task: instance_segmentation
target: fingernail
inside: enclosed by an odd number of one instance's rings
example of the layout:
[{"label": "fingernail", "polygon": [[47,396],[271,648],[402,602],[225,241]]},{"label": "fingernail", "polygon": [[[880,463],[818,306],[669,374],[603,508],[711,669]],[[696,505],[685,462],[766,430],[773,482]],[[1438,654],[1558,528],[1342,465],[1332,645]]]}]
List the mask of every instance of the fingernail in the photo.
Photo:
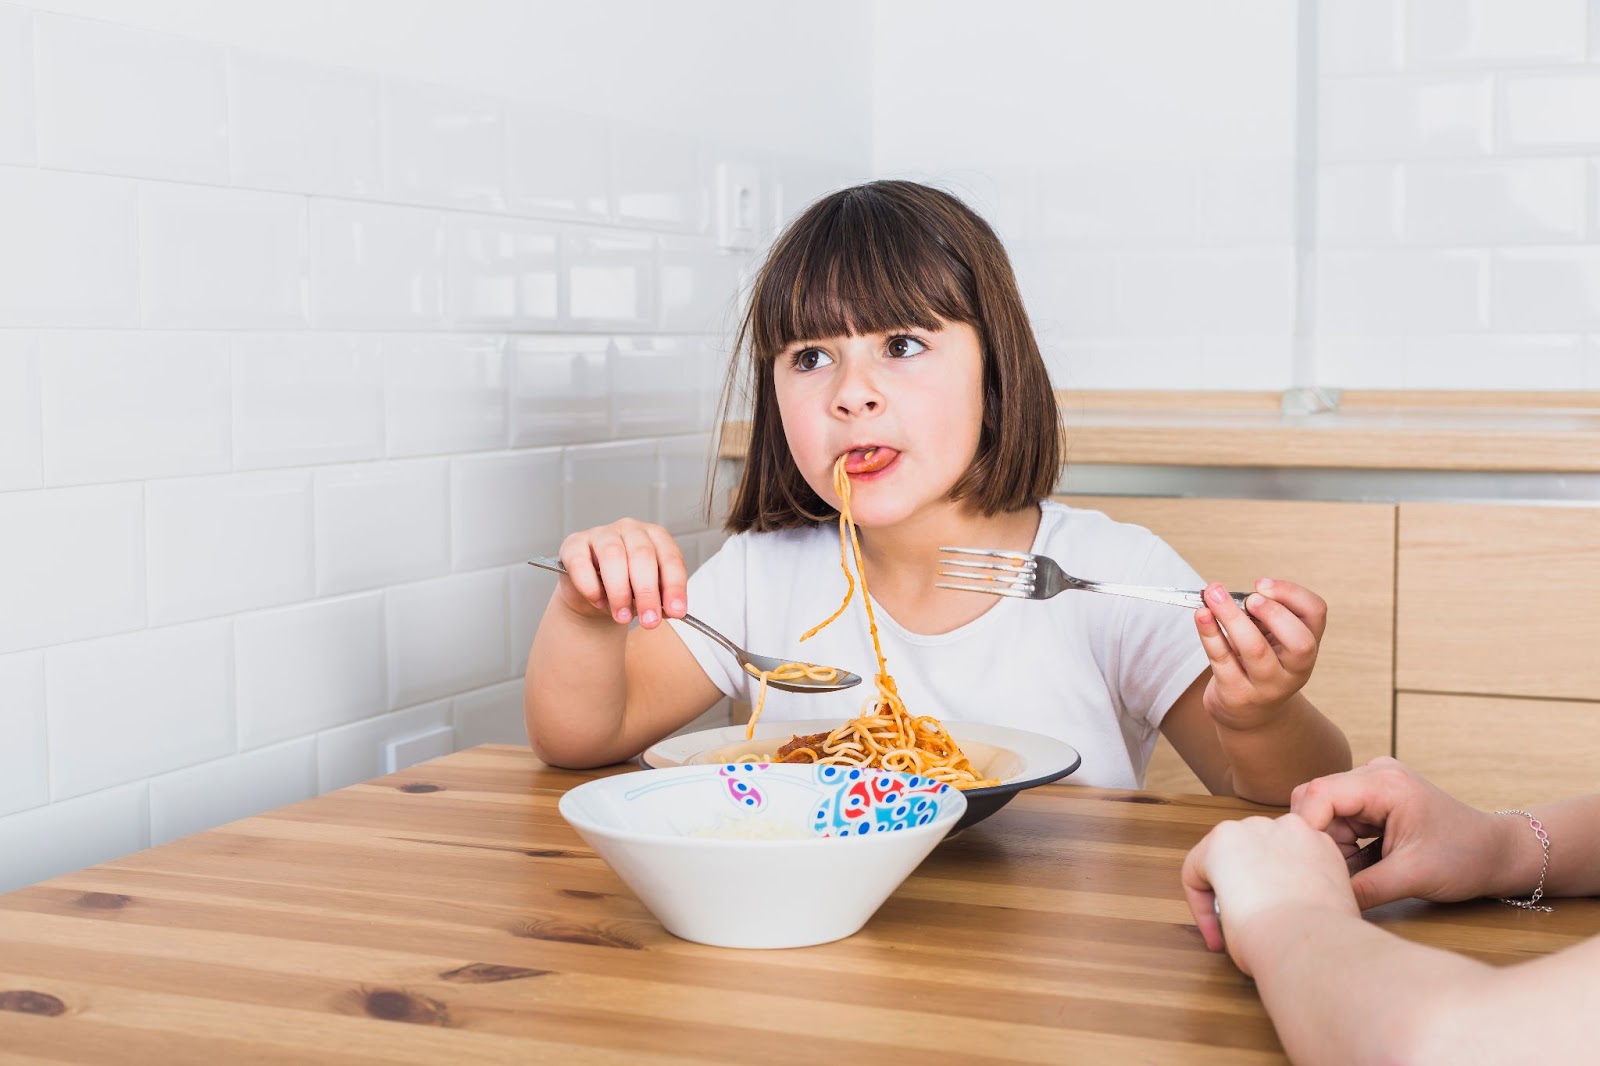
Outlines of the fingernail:
[{"label": "fingernail", "polygon": [[625,623],[631,620],[632,614],[629,608],[622,608],[617,611],[615,615],[616,620],[620,623]]},{"label": "fingernail", "polygon": [[1273,578],[1261,578],[1256,583],[1256,589],[1264,591],[1272,588],[1274,584]]},{"label": "fingernail", "polygon": [[1226,593],[1220,584],[1208,587],[1206,591],[1206,599],[1213,603],[1221,605],[1228,598]]},{"label": "fingernail", "polygon": [[658,619],[656,612],[652,611],[646,611],[641,616],[641,622],[646,627],[652,627],[657,623]]},{"label": "fingernail", "polygon": [[1246,607],[1250,609],[1259,608],[1265,602],[1265,598],[1258,594],[1252,593],[1247,598],[1246,603]]},{"label": "fingernail", "polygon": [[678,613],[684,612],[686,606],[685,601],[681,599],[674,599],[669,602],[668,609],[673,612]]}]

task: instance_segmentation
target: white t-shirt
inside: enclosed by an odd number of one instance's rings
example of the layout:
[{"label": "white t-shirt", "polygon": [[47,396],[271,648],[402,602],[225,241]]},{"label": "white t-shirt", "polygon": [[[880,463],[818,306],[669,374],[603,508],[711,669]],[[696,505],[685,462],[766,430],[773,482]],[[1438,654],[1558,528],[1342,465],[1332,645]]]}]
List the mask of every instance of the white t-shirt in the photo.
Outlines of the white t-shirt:
[{"label": "white t-shirt", "polygon": [[[976,721],[1020,728],[1056,737],[1079,750],[1083,763],[1068,781],[1107,787],[1140,787],[1165,713],[1208,664],[1189,610],[1123,597],[1069,591],[1045,601],[998,597],[989,611],[953,632],[927,636],[905,629],[873,599],[886,664],[909,711],[949,721]],[[758,653],[843,667],[864,677],[863,685],[836,693],[803,695],[769,688],[762,721],[855,717],[872,697],[876,664],[860,595],[839,619],[801,646],[798,636],[835,612],[846,590],[836,525],[733,536],[689,578],[688,609],[740,645]],[[1033,552],[1050,556],[1073,575],[1096,580],[1199,589],[1203,580],[1171,547],[1143,527],[1115,522],[1104,514],[1045,500]],[[726,695],[752,703],[759,684],[721,647],[688,626],[672,623],[713,683]]]}]

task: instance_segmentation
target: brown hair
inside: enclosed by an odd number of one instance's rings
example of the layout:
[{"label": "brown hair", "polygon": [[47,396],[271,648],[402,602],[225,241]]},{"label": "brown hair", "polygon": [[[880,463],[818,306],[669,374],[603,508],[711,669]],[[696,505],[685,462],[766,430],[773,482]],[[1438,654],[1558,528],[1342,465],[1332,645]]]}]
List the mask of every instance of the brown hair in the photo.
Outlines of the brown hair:
[{"label": "brown hair", "polygon": [[806,483],[789,451],[777,407],[773,369],[776,355],[795,341],[916,328],[934,331],[943,322],[962,322],[976,331],[983,354],[983,417],[974,462],[951,489],[951,496],[987,516],[1019,509],[1049,495],[1059,475],[1061,424],[1050,381],[1004,249],[989,224],[953,195],[921,184],[887,179],[844,189],[815,201],[779,236],[756,276],[723,394],[721,424],[725,424],[741,378],[752,402],[751,437],[743,472],[724,528],[730,533],[796,528],[838,516]]}]

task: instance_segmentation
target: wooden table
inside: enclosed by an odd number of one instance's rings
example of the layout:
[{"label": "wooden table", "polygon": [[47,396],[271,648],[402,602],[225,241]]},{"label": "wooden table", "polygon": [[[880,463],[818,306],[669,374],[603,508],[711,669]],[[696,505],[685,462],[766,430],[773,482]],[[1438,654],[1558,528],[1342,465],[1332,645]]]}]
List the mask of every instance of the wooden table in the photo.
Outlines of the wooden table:
[{"label": "wooden table", "polygon": [[[1177,873],[1184,853],[1212,824],[1254,808],[1235,800],[1052,786],[1027,791],[996,816],[939,847],[857,936],[829,945],[771,952],[712,949],[669,936],[560,818],[555,804],[564,790],[596,774],[546,769],[524,748],[486,745],[0,897],[0,1060],[121,1063],[816,1062],[1128,1062],[1246,1064],[1284,1061],[1251,982],[1201,944],[1180,896]],[[1600,928],[1600,901],[1561,901],[1553,915],[1530,914],[1488,901],[1440,908],[1414,902],[1386,907],[1376,918],[1404,936],[1502,963],[1556,950]]]}]

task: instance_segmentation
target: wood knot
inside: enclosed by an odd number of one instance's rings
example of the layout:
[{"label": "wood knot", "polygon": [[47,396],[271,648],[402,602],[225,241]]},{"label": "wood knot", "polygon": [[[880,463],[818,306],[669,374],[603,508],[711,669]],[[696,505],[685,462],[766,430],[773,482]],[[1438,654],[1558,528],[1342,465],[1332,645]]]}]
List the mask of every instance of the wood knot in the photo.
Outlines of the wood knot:
[{"label": "wood knot", "polygon": [[572,857],[574,853],[561,849],[531,849],[523,852],[529,857],[538,858],[559,858]]},{"label": "wood knot", "polygon": [[546,975],[554,971],[540,969],[485,963],[471,963],[439,974],[441,979],[455,983],[493,983]]},{"label": "wood knot", "polygon": [[32,990],[20,989],[0,991],[0,1011],[4,1011],[43,1016],[57,1016],[66,1012],[66,1004],[56,996]]},{"label": "wood knot", "polygon": [[1161,797],[1146,795],[1128,795],[1130,796],[1114,797],[1115,801],[1142,804],[1161,805],[1169,803],[1170,801]]},{"label": "wood knot", "polygon": [[409,783],[399,786],[399,790],[406,793],[418,794],[442,791],[442,786],[429,783],[414,782],[416,783]]},{"label": "wood knot", "polygon": [[605,898],[605,893],[593,891],[576,889],[559,889],[559,894],[571,898],[583,900],[593,900]]},{"label": "wood knot", "polygon": [[361,1007],[366,1014],[379,1020],[438,1026],[446,1026],[450,1024],[447,1008],[444,1004],[427,997],[397,989],[381,988],[362,991]]},{"label": "wood knot", "polygon": [[617,948],[632,950],[642,950],[642,945],[627,936],[596,926],[586,926],[550,919],[536,919],[510,929],[517,937],[584,945]]},{"label": "wood knot", "polygon": [[73,901],[75,905],[89,909],[108,910],[120,909],[132,901],[132,897],[121,894],[101,892],[85,892]]}]

